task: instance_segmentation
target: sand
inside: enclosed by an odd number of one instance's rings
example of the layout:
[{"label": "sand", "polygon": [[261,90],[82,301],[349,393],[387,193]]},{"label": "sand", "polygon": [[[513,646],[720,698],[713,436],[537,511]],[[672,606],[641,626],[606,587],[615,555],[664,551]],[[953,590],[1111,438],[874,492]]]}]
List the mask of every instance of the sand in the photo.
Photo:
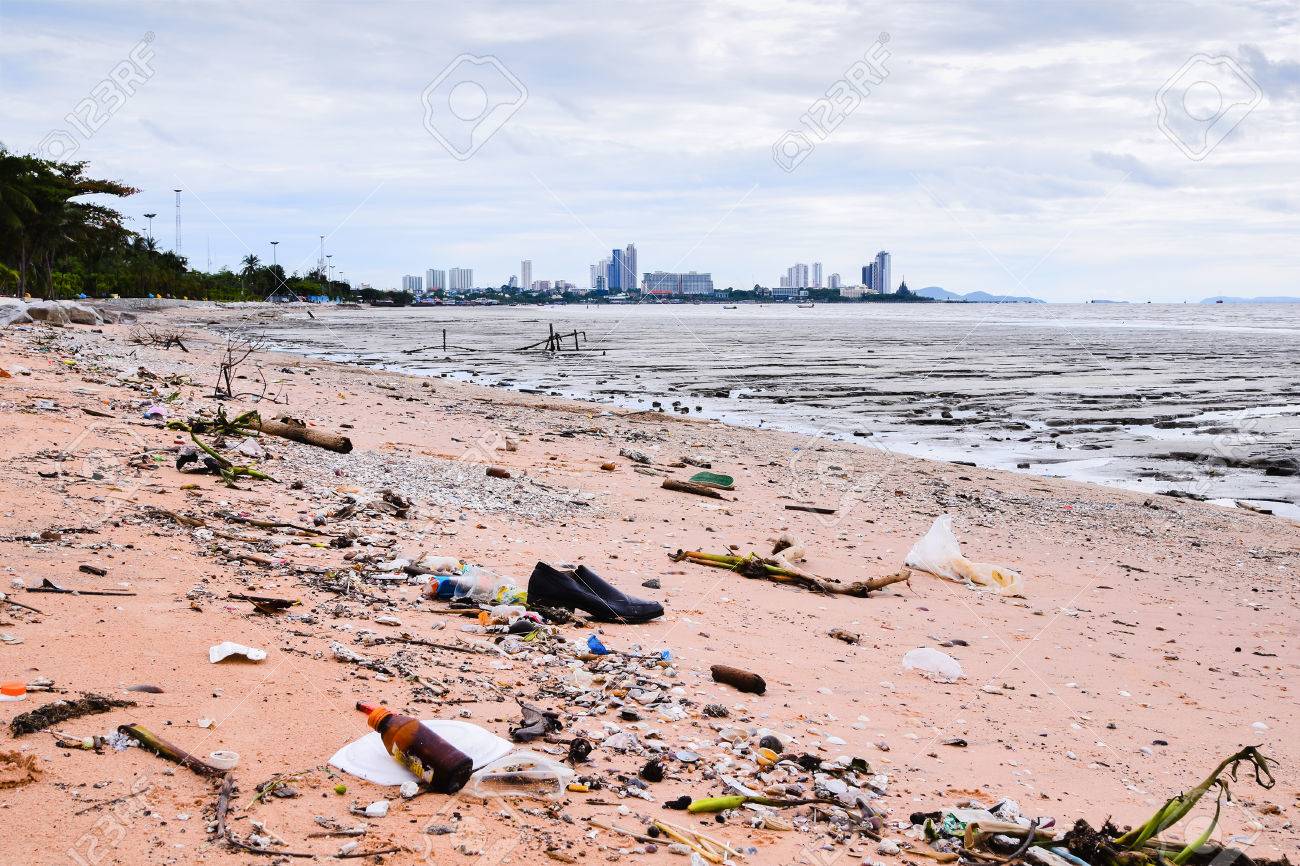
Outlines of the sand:
[{"label": "sand", "polygon": [[[862,757],[888,781],[873,807],[885,813],[884,837],[907,843],[908,815],[970,800],[1017,799],[1025,815],[1138,823],[1241,745],[1258,744],[1279,763],[1277,787],[1265,792],[1241,780],[1216,838],[1236,838],[1253,857],[1297,857],[1297,604],[1300,526],[1286,519],[1157,496],[942,463],[844,444],[280,356],[258,357],[270,389],[291,402],[262,408],[351,436],[351,456],[267,438],[259,467],[283,483],[241,480],[239,491],[171,466],[183,436],[143,417],[148,405],[185,418],[210,401],[219,336],[197,329],[184,352],[129,344],[130,326],[30,328],[3,331],[0,388],[0,538],[5,592],[43,614],[0,604],[1,680],[47,678],[70,697],[88,691],[137,701],[139,706],[63,723],[61,731],[89,737],[135,721],[195,753],[238,751],[231,829],[283,838],[283,850],[333,856],[349,837],[321,837],[316,815],[370,827],[356,851],[400,848],[383,862],[530,862],[549,849],[582,861],[673,862],[673,855],[586,825],[592,815],[635,829],[652,816],[700,827],[699,819],[660,807],[671,798],[723,793],[708,769],[720,756],[715,728],[770,729],[794,751]],[[610,725],[705,756],[699,766],[670,761],[666,780],[649,786],[650,800],[622,796],[617,780],[646,761],[599,747],[578,771],[615,787],[568,795],[562,807],[482,805],[430,793],[405,802],[395,792],[326,769],[330,754],[366,731],[355,701],[374,698],[427,717],[467,719],[505,737],[521,716],[514,697],[567,713],[574,707],[542,690],[562,670],[532,656],[458,653],[356,639],[365,633],[489,647],[489,637],[460,631],[469,620],[419,596],[419,587],[362,586],[375,603],[320,588],[359,551],[378,560],[416,551],[454,555],[525,583],[535,561],[583,562],[629,592],[664,602],[666,616],[646,625],[561,626],[566,639],[597,633],[610,649],[672,650],[672,667],[653,670],[689,704],[688,718],[670,723],[647,711],[641,729],[611,713],[570,720],[562,735],[606,739]],[[33,692],[25,702],[0,704],[1,749],[37,757],[40,779],[0,792],[0,863],[238,863],[274,860],[236,851],[210,834],[217,784],[140,749],[88,751],[58,746],[50,733],[8,737],[9,719],[59,696]],[[676,549],[766,551],[781,532],[800,536],[811,572],[849,582],[890,574],[939,514],[950,514],[968,556],[1013,567],[1025,576],[1026,598],[1002,598],[922,573],[869,598],[831,597],[669,560]],[[830,843],[824,822],[780,833],[733,818],[708,830],[764,863],[926,860],[877,853],[873,842]],[[361,536],[349,549],[330,548],[314,537],[223,522],[219,510],[298,524],[388,486],[415,500],[410,517],[364,514],[322,528]],[[667,491],[618,452],[638,448],[674,478],[696,471],[670,465],[691,456],[737,478],[725,501]],[[932,682],[900,665],[908,649],[944,645],[966,674],[954,684]],[[709,681],[709,666],[720,662],[761,673],[769,687],[760,698]],[[266,661],[209,663],[207,648],[226,639],[267,650]],[[212,528],[255,543],[191,532],[148,509],[207,515]],[[263,616],[228,592],[301,599],[287,615]],[[300,796],[251,805],[257,784],[286,773]],[[69,587],[130,590],[127,597],[27,593],[45,577]],[[335,659],[334,641],[385,664],[392,676]],[[394,801],[387,817],[366,820],[347,811],[386,797]],[[785,509],[801,502],[837,509],[828,517]],[[399,670],[439,682],[438,699]],[[708,702],[729,707],[727,720],[702,716]],[[485,463],[508,469],[511,479],[485,479]],[[856,645],[829,636],[837,628],[862,635]],[[157,684],[162,694],[123,691],[134,684]],[[179,322],[192,314],[176,309],[155,316]],[[262,390],[253,367],[241,384]]]}]

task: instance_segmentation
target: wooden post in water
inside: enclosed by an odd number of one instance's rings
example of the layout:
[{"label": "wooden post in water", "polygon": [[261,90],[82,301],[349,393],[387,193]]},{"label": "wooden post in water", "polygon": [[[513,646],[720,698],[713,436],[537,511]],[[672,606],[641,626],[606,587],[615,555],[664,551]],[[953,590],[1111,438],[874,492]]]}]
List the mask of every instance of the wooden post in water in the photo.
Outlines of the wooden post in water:
[{"label": "wooden post in water", "polygon": [[445,352],[447,348],[447,331],[444,327],[442,330],[442,347]]}]

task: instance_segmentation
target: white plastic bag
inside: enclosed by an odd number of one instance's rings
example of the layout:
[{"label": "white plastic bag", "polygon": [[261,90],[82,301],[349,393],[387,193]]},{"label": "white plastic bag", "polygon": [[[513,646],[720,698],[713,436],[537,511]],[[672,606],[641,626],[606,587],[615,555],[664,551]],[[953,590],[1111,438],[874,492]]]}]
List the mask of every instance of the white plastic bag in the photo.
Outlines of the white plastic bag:
[{"label": "white plastic bag", "polygon": [[925,647],[911,650],[904,655],[902,665],[905,670],[915,670],[928,678],[937,682],[952,683],[965,675],[959,662],[951,656],[935,648]]},{"label": "white plastic bag", "polygon": [[962,555],[960,547],[952,528],[952,518],[947,515],[940,515],[930,529],[912,548],[905,561],[905,565],[951,580],[965,582],[1003,595],[1023,596],[1024,579],[1018,572],[1000,565],[972,562]]}]

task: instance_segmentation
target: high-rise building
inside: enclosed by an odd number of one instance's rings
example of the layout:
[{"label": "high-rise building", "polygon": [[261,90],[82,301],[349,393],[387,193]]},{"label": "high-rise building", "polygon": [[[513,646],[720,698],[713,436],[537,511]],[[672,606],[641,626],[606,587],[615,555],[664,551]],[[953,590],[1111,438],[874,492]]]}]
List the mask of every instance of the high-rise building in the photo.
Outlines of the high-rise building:
[{"label": "high-rise building", "polygon": [[404,275],[402,278],[402,290],[408,292],[419,292],[423,290],[423,277],[416,275]]},{"label": "high-rise building", "polygon": [[526,259],[521,261],[519,280],[519,285],[526,288],[531,287],[532,283],[532,261]]},{"label": "high-rise building", "polygon": [[811,282],[810,285],[814,288],[821,288],[823,277],[823,266],[821,262],[814,262],[812,266]]},{"label": "high-rise building", "polygon": [[610,262],[608,258],[604,258],[591,266],[591,288],[603,290],[608,288],[609,282],[609,272]]},{"label": "high-rise building", "polygon": [[426,287],[430,292],[439,291],[444,291],[447,286],[447,275],[445,270],[433,269],[426,270]]},{"label": "high-rise building", "polygon": [[466,291],[473,288],[473,269],[465,268],[451,268],[448,273],[448,291]]},{"label": "high-rise building", "polygon": [[[787,269],[788,287],[799,288],[806,288],[810,286],[810,278],[809,265],[802,263],[798,263]],[[817,264],[818,274],[820,277],[820,264]]]},{"label": "high-rise building", "polygon": [[828,289],[836,290],[840,288],[842,284],[841,275],[838,273],[833,273],[829,275],[828,282]]},{"label": "high-rise building", "polygon": [[629,243],[624,251],[622,264],[623,272],[622,287],[624,291],[636,291],[638,287],[637,275],[638,271],[637,250],[634,243]]},{"label": "high-rise building", "polygon": [[517,276],[512,275],[508,281],[508,287],[513,289],[518,288],[520,284],[519,279]]},{"label": "high-rise building", "polygon": [[608,280],[608,287],[610,291],[622,291],[624,288],[624,251],[616,248],[611,251],[611,257],[609,261]]},{"label": "high-rise building", "polygon": [[881,294],[889,294],[895,292],[892,285],[890,272],[891,266],[891,257],[889,252],[881,251],[876,254],[872,276],[873,280],[870,284],[875,292]]},{"label": "high-rise building", "polygon": [[870,263],[863,266],[861,270],[861,285],[872,291],[874,284],[874,265]]},{"label": "high-rise building", "polygon": [[685,273],[661,272],[649,272],[645,274],[643,288],[646,294],[658,297],[712,295],[714,290],[713,281],[710,273],[689,272]]}]

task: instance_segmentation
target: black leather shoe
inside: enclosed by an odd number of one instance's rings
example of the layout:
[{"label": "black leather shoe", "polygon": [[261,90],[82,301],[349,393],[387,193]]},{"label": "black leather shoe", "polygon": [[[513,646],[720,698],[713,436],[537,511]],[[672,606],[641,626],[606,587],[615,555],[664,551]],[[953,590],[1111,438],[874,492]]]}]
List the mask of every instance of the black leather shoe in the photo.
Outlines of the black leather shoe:
[{"label": "black leather shoe", "polygon": [[575,570],[562,570],[539,561],[533,571],[528,584],[529,605],[583,610],[596,620],[629,623],[643,623],[663,615],[663,607],[659,603],[635,598],[624,593],[601,578],[585,566],[580,566]]}]

